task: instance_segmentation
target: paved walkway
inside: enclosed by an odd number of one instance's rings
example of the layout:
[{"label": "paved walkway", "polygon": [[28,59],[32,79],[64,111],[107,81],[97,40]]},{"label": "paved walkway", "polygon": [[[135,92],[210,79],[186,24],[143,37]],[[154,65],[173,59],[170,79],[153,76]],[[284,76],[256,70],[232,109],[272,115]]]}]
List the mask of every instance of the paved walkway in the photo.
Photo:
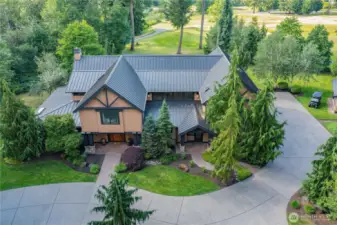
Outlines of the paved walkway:
[{"label": "paved walkway", "polygon": [[144,39],[149,38],[164,32],[169,31],[166,29],[161,28],[158,28],[154,29],[154,32],[147,34],[139,36],[135,38],[135,41],[140,41]]},{"label": "paved walkway", "polygon": [[[137,193],[144,198],[135,206],[142,209],[157,209],[146,225],[166,225],[170,224],[189,225],[286,225],[286,205],[292,194],[300,188],[301,182],[306,176],[306,172],[311,171],[311,162],[314,158],[314,153],[319,145],[323,143],[330,136],[320,123],[315,120],[289,93],[277,93],[277,100],[276,104],[281,114],[279,119],[288,121],[286,128],[286,138],[282,149],[284,154],[275,161],[259,171],[252,177],[242,182],[215,192],[199,196],[185,197],[174,197],[158,195],[141,190]],[[80,225],[92,220],[100,219],[102,215],[88,213],[91,208],[97,204],[92,196],[97,186],[92,183],[74,183],[72,184],[59,184],[30,187],[0,192],[1,196],[1,225]],[[113,170],[112,166],[116,161],[116,157],[111,155],[111,164],[103,163],[102,176],[98,179],[98,183],[106,183],[109,172]]]},{"label": "paved walkway", "polygon": [[208,148],[208,144],[204,143],[205,144],[196,143],[198,144],[188,144],[184,147],[187,149],[188,153],[190,153],[193,161],[200,167],[204,167],[208,170],[213,170],[214,168],[215,167],[211,164],[205,161],[202,157],[202,153]]}]

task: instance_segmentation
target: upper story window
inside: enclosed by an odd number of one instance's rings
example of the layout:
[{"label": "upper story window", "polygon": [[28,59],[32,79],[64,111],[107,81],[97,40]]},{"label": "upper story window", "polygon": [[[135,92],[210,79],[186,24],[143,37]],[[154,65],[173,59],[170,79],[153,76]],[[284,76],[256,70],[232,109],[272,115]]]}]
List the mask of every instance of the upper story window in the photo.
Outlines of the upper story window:
[{"label": "upper story window", "polygon": [[119,115],[119,110],[102,110],[101,112],[100,110],[101,124],[120,124]]},{"label": "upper story window", "polygon": [[173,92],[163,93],[156,92],[152,93],[152,100],[162,100],[166,99],[167,100],[194,100],[194,92]]}]

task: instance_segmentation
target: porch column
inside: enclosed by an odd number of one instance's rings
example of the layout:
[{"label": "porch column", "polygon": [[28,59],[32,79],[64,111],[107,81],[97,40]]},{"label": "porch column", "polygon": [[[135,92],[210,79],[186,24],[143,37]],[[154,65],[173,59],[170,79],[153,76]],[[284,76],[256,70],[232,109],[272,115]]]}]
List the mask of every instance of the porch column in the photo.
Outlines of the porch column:
[{"label": "porch column", "polygon": [[180,144],[183,145],[184,145],[185,141],[185,135],[180,135]]}]

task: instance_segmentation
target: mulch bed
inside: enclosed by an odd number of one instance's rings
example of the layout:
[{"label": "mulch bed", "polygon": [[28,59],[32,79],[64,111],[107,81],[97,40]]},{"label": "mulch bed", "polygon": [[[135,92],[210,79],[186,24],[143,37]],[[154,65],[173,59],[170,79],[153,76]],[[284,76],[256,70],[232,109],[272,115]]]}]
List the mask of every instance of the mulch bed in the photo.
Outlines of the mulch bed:
[{"label": "mulch bed", "polygon": [[103,154],[88,154],[86,159],[87,165],[86,167],[74,166],[71,162],[67,160],[62,158],[62,153],[58,152],[54,153],[45,153],[38,158],[25,162],[26,163],[33,163],[42,161],[46,161],[53,160],[63,162],[64,164],[77,171],[85,173],[90,173],[90,170],[89,165],[92,164],[96,164],[100,166],[101,167],[102,166],[105,155]]},{"label": "mulch bed", "polygon": [[202,168],[195,164],[194,167],[191,167],[189,163],[192,159],[190,154],[187,154],[185,159],[180,159],[171,163],[169,166],[179,169],[179,165],[182,164],[183,164],[187,165],[189,169],[188,173],[194,175],[202,177],[216,184],[222,188],[225,187],[232,185],[238,182],[236,179],[235,174],[233,173],[229,182],[225,183],[222,182],[218,179],[211,176],[211,171],[209,171],[203,172]]},{"label": "mulch bed", "polygon": [[[316,209],[316,213],[312,215],[309,215],[305,214],[303,205],[304,206],[306,204],[310,204],[300,195],[300,191],[297,191],[291,198],[287,206],[287,215],[288,215],[293,212],[298,214],[300,217],[301,218],[305,218],[310,220],[313,224],[318,225],[337,225],[337,221],[329,221],[327,217],[322,210]],[[301,207],[298,209],[296,209],[292,208],[290,204],[292,200],[297,200],[301,203]]]}]

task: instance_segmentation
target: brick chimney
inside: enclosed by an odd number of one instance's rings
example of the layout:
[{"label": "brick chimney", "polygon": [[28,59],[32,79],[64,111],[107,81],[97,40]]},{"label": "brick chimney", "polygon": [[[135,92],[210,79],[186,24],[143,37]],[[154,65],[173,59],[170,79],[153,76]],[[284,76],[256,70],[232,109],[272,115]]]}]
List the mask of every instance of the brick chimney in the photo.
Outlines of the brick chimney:
[{"label": "brick chimney", "polygon": [[82,55],[81,50],[81,48],[76,48],[78,47],[74,48],[74,59],[75,61],[79,61],[81,58],[81,53]]}]

